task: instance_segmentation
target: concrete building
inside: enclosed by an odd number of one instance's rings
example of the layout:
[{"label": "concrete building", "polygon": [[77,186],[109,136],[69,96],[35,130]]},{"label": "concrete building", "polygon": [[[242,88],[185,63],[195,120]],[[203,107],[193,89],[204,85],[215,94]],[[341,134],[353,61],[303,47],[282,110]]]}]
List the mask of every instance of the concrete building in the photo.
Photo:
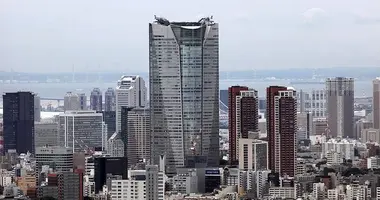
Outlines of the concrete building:
[{"label": "concrete building", "polygon": [[327,118],[332,137],[339,137],[344,138],[348,137],[350,138],[354,138],[354,78],[335,77],[337,78],[328,78],[326,81],[327,109],[328,113]]},{"label": "concrete building", "polygon": [[52,146],[59,146],[58,133],[58,124],[53,122],[36,122],[35,125],[35,136],[34,134],[35,147]]},{"label": "concrete building", "polygon": [[40,122],[41,118],[41,103],[40,98],[39,96],[35,94],[34,99],[34,121],[36,122]]},{"label": "concrete building", "polygon": [[137,108],[141,108],[146,106],[147,96],[147,88],[145,84],[145,82],[142,77],[138,76],[122,76],[118,81],[116,89],[116,130],[118,133],[121,129],[121,111],[122,107]]},{"label": "concrete building", "polygon": [[374,127],[376,129],[380,129],[380,76],[373,81],[373,106],[372,104],[373,111],[372,111]]},{"label": "concrete building", "polygon": [[105,93],[105,102],[104,111],[116,111],[116,99],[115,90],[112,88],[108,88]]},{"label": "concrete building", "polygon": [[64,97],[64,111],[75,110],[80,110],[80,102],[78,94],[71,92],[67,92],[65,96]]},{"label": "concrete building", "polygon": [[295,176],[297,144],[296,143],[297,121],[297,107],[296,92],[293,88],[289,88],[280,86],[271,86],[267,88],[267,129],[269,152],[269,169],[281,175],[281,176],[286,174],[291,177]]},{"label": "concrete building", "polygon": [[367,158],[367,169],[379,169],[380,167],[380,158],[376,156],[377,157],[371,157]]},{"label": "concrete building", "polygon": [[310,135],[312,135],[312,132],[313,118],[311,114],[312,113],[305,112],[307,113],[297,113],[297,141],[303,140],[305,139],[309,139]]},{"label": "concrete building", "polygon": [[122,134],[120,133],[115,132],[108,140],[107,144],[108,146],[107,150],[108,149],[107,153],[110,154],[111,157],[124,157],[124,143],[120,135]]},{"label": "concrete building", "polygon": [[373,122],[369,121],[365,119],[361,119],[355,123],[355,137],[353,138],[357,139],[362,138],[362,132],[363,130],[373,128]]},{"label": "concrete building", "polygon": [[74,152],[93,151],[96,147],[100,147],[104,148],[106,144],[104,141],[106,141],[106,135],[107,131],[105,126],[104,126],[102,113],[96,113],[96,111],[67,111],[64,113],[59,114],[58,132],[59,136],[59,145],[72,148]]},{"label": "concrete building", "polygon": [[312,135],[322,135],[329,136],[330,134],[330,130],[328,126],[328,122],[326,118],[314,118],[312,124]]},{"label": "concrete building", "polygon": [[367,129],[363,129],[361,133],[361,141],[366,143],[367,142],[375,142],[379,144],[380,144],[380,129],[377,129],[369,128]]},{"label": "concrete building", "polygon": [[242,170],[251,170],[255,171],[262,170],[268,170],[268,142],[262,140],[241,138],[239,140],[239,169]]},{"label": "concrete building", "polygon": [[127,149],[128,165],[132,166],[139,162],[137,161],[143,160],[147,161],[150,160],[151,148],[151,139],[150,134],[151,136],[150,123],[150,110],[143,108],[135,108],[128,111],[128,131],[127,136],[128,145]]},{"label": "concrete building", "polygon": [[154,163],[158,164],[158,155],[166,154],[166,172],[171,176],[176,173],[176,168],[185,166],[194,156],[201,157],[207,166],[219,166],[219,51],[218,24],[213,22],[210,18],[204,18],[197,22],[171,22],[163,18],[156,18],[155,22],[149,24],[150,64],[150,95],[151,125],[153,141],[152,151]]},{"label": "concrete building", "polygon": [[63,147],[55,146],[51,146],[49,147],[38,147],[37,146],[35,155],[36,163],[36,170],[37,183],[41,183],[42,179],[39,178],[43,166],[46,165],[53,169],[53,171],[58,172],[72,172],[73,170],[73,153],[72,149]]},{"label": "concrete building", "polygon": [[76,199],[81,200],[83,199],[83,193],[81,184],[83,184],[83,179],[82,174],[73,172],[59,172],[57,173],[52,173],[48,174],[47,181],[43,185],[38,188],[37,195],[38,198],[46,197],[50,197],[61,200],[72,200]]},{"label": "concrete building", "polygon": [[110,192],[112,200],[117,200],[132,199],[143,200],[147,199],[152,200],[164,200],[165,187],[164,178],[164,173],[159,171],[157,165],[152,166],[147,166],[147,170],[132,170],[128,171],[128,180],[124,179],[125,180],[112,180],[112,185],[110,189]]},{"label": "concrete building", "polygon": [[98,88],[94,88],[91,93],[90,98],[90,110],[101,111],[102,111],[102,107],[103,103],[102,94],[101,90]]},{"label": "concrete building", "polygon": [[311,90],[311,92],[306,92],[301,90],[301,91],[297,93],[297,111],[302,113],[307,112],[311,114],[313,118],[323,118],[327,116],[326,113],[327,109],[326,96],[326,91],[322,89],[323,90]]},{"label": "concrete building", "polygon": [[230,144],[229,153],[229,160],[231,164],[235,164],[239,155],[239,150],[237,149],[239,146],[239,138],[248,138],[248,132],[251,131],[257,132],[259,128],[258,125],[258,91],[242,86],[233,86],[229,88],[229,106],[228,104],[229,112],[229,146]]},{"label": "concrete building", "polygon": [[8,152],[8,150],[14,150],[18,153],[25,153],[29,152],[34,153],[35,148],[34,145],[34,94],[30,92],[18,92],[14,93],[7,93],[3,95],[3,125],[4,153]]},{"label": "concrete building", "polygon": [[326,157],[328,152],[336,152],[341,154],[342,158],[346,159],[347,161],[348,159],[353,160],[354,158],[354,149],[355,145],[354,141],[347,139],[334,139],[334,138],[322,143],[322,151],[321,158]]}]

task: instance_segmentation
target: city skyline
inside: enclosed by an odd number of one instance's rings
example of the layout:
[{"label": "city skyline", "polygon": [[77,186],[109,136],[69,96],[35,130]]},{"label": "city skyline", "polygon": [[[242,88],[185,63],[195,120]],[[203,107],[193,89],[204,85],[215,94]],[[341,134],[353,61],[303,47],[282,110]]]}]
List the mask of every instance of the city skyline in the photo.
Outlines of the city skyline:
[{"label": "city skyline", "polygon": [[[222,25],[220,30],[223,37],[220,43],[220,70],[274,69],[294,67],[298,68],[333,67],[341,66],[346,67],[379,66],[380,43],[379,2],[373,1],[358,2],[353,0],[342,1],[332,4],[328,0],[295,1],[291,4],[270,0],[229,2],[221,3],[214,0],[206,2],[195,1],[194,4],[205,5],[193,7],[177,12],[181,7],[173,1],[169,0],[165,3],[152,1],[143,2],[136,4],[120,1],[109,3],[98,1],[83,1],[79,4],[74,1],[58,1],[52,4],[44,0],[29,2],[1,1],[0,27],[6,27],[0,31],[0,36],[5,39],[0,41],[0,71],[52,72],[64,72],[71,71],[74,64],[77,71],[101,71],[105,69],[124,72],[140,70],[148,71],[148,43],[145,24],[153,19],[154,14],[174,20],[178,19],[190,21],[213,15]],[[82,15],[84,9],[87,14]]]}]

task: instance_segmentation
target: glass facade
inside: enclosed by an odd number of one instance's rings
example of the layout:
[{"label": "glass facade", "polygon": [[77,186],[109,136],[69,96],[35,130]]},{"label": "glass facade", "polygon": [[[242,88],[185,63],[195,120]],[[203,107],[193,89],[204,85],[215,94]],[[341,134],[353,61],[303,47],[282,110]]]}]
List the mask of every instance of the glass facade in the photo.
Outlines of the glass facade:
[{"label": "glass facade", "polygon": [[217,166],[219,161],[219,143],[218,139],[219,113],[219,86],[218,39],[218,24],[210,21],[202,21],[198,22],[188,22],[154,23],[150,24],[150,93],[151,119],[151,127],[153,140],[152,155],[154,162],[158,163],[159,155],[166,155],[167,173],[176,173],[176,167],[181,167],[185,165],[187,159],[196,156],[206,156],[207,166]]}]

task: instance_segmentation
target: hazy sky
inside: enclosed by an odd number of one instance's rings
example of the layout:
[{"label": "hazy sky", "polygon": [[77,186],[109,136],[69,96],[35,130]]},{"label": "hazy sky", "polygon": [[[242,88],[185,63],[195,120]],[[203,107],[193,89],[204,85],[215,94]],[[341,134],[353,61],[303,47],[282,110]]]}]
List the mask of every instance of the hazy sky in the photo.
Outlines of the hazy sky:
[{"label": "hazy sky", "polygon": [[204,16],[213,15],[215,21],[220,23],[220,70],[239,70],[271,68],[289,68],[298,67],[307,68],[345,66],[349,67],[360,66],[380,66],[380,0],[210,0],[193,0],[189,1],[169,0],[19,0],[0,0],[0,71],[51,72],[70,72],[74,63],[76,71],[90,70],[95,71],[110,71],[131,72],[148,71],[148,24],[154,20],[154,15],[162,16],[172,21],[195,21]]}]

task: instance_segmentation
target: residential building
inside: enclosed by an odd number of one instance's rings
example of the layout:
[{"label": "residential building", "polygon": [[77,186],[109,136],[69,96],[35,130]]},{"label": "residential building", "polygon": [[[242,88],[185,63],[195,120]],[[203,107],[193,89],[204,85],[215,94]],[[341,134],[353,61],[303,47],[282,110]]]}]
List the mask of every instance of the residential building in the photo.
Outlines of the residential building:
[{"label": "residential building", "polygon": [[105,93],[105,102],[104,111],[116,111],[116,99],[115,90],[112,88],[108,88]]},{"label": "residential building", "polygon": [[370,142],[375,142],[379,144],[380,142],[380,129],[377,129],[369,128],[367,129],[363,129],[361,133],[361,141],[365,143]]},{"label": "residential building", "polygon": [[104,126],[102,113],[96,113],[96,111],[67,111],[64,113],[59,114],[58,132],[59,136],[59,145],[72,148],[74,152],[93,151],[97,147],[101,147],[104,149],[106,139],[106,135],[107,131],[105,126]]},{"label": "residential building", "polygon": [[36,122],[35,125],[35,136],[34,134],[35,147],[52,146],[59,146],[58,133],[58,123],[52,122]]},{"label": "residential building", "polygon": [[327,153],[330,152],[335,152],[340,153],[343,159],[350,160],[348,159],[353,160],[354,158],[354,153],[355,141],[348,139],[333,138],[323,143],[322,144],[322,151],[321,158],[326,157]]},{"label": "residential building", "polygon": [[103,103],[102,98],[102,93],[100,89],[98,88],[94,88],[91,93],[90,98],[90,109],[93,110],[98,111],[102,111],[102,107]]},{"label": "residential building", "polygon": [[248,132],[250,131],[257,132],[259,128],[258,127],[258,95],[257,91],[243,86],[233,86],[229,88],[229,106],[228,104],[229,112],[229,146],[230,144],[229,153],[229,160],[231,164],[236,163],[239,156],[239,150],[237,149],[239,146],[239,138],[248,138]]},{"label": "residential building", "polygon": [[59,172],[53,173],[48,174],[46,183],[38,188],[37,197],[40,198],[45,197],[49,197],[61,200],[75,200],[73,199],[83,200],[83,192],[80,190],[83,189],[83,178],[81,173],[69,172]]},{"label": "residential building", "polygon": [[34,94],[30,92],[17,92],[15,93],[7,93],[3,95],[3,125],[4,153],[5,153],[12,149],[19,153],[25,153],[29,152],[34,153],[35,148],[34,147]]},{"label": "residential building", "polygon": [[195,157],[200,158],[209,167],[219,166],[219,49],[218,24],[213,22],[210,18],[204,18],[197,22],[171,22],[163,18],[156,18],[155,22],[149,24],[149,41],[150,49],[149,54],[150,62],[150,99],[152,142],[152,151],[153,163],[157,164],[159,155],[166,155],[166,171],[169,176],[175,175],[177,167],[185,167],[186,163],[193,162]]},{"label": "residential building", "polygon": [[367,169],[379,169],[380,167],[380,158],[377,156],[373,157],[371,157],[367,158]]},{"label": "residential building", "polygon": [[256,139],[240,138],[239,141],[239,169],[244,170],[251,170],[255,171],[264,170],[268,170],[268,142],[266,141]]},{"label": "residential building", "polygon": [[147,199],[152,200],[164,200],[165,187],[164,186],[164,173],[159,171],[157,165],[149,165],[146,170],[132,170],[128,171],[128,179],[120,180],[112,180],[112,185],[110,189],[111,197],[114,200],[134,199],[143,200]]},{"label": "residential building", "polygon": [[330,130],[328,124],[328,122],[326,118],[314,118],[312,124],[312,135],[321,135],[330,136]]},{"label": "residential building", "polygon": [[326,86],[327,112],[327,118],[330,131],[332,137],[339,137],[344,138],[348,137],[350,138],[354,138],[354,78],[337,77],[335,78],[328,78],[326,81]]},{"label": "residential building", "polygon": [[121,111],[122,107],[139,108],[145,107],[146,106],[147,96],[147,88],[145,84],[145,82],[142,77],[138,76],[122,76],[118,81],[116,89],[116,130],[118,133],[121,129]]},{"label": "residential building", "polygon": [[292,87],[273,86],[267,87],[267,129],[268,129],[267,133],[269,149],[269,168],[276,173],[278,173],[282,176],[286,174],[291,177],[295,176],[297,144],[296,146],[297,120],[297,107],[296,92]]},{"label": "residential building", "polygon": [[373,107],[372,105],[373,111],[372,111],[374,127],[372,128],[379,129],[380,129],[380,76],[373,81]]}]

